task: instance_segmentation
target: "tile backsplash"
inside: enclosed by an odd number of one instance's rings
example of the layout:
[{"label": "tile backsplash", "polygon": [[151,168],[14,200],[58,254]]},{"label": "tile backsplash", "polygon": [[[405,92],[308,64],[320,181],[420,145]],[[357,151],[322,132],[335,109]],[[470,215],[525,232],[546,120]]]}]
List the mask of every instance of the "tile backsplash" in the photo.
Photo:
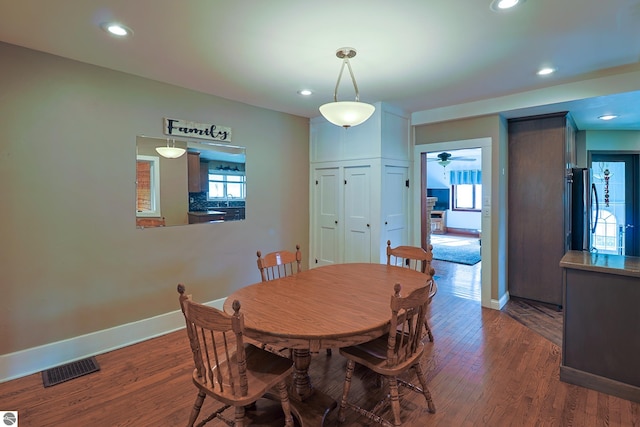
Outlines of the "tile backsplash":
[{"label": "tile backsplash", "polygon": [[221,207],[245,207],[245,200],[237,201],[211,201],[207,200],[207,192],[189,192],[189,211],[204,211]]}]

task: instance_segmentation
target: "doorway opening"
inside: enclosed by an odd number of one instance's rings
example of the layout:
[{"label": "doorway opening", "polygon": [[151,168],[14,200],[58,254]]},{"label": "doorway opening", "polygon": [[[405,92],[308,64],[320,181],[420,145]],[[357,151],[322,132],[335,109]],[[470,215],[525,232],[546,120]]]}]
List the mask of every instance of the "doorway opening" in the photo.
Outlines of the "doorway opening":
[{"label": "doorway opening", "polygon": [[436,197],[437,201],[431,214],[431,232],[430,241],[433,247],[434,263],[440,292],[447,292],[460,297],[477,301],[481,301],[481,252],[480,248],[482,193],[482,152],[479,147],[444,151],[431,151],[426,154],[427,162],[426,181],[427,197]]},{"label": "doorway opening", "polygon": [[[429,161],[428,153],[435,153],[435,158],[439,154],[445,152],[452,155],[452,151],[476,149],[480,152],[477,169],[481,172],[482,191],[475,196],[479,199],[479,209],[476,213],[479,219],[479,223],[472,226],[460,227],[452,226],[451,233],[447,228],[447,233],[439,236],[460,234],[462,238],[474,238],[478,241],[482,261],[472,265],[468,265],[436,260],[433,263],[436,270],[436,277],[440,275],[453,278],[455,283],[468,282],[469,290],[464,292],[478,301],[477,294],[479,288],[481,306],[496,309],[500,309],[503,304],[499,299],[492,300],[491,278],[492,274],[491,251],[492,244],[491,229],[491,138],[479,138],[475,139],[416,145],[414,149],[414,171],[416,181],[420,182],[421,186],[414,186],[415,192],[413,199],[420,202],[414,204],[413,225],[413,240],[415,245],[425,245],[431,230],[427,230],[426,211],[427,184],[427,176],[435,171],[443,179],[450,170],[456,159],[446,158],[451,161],[443,166],[436,161]],[[450,196],[447,215],[458,213],[451,208],[451,200],[454,196]],[[449,224],[448,219],[444,218],[444,224]],[[470,228],[466,236],[464,228]],[[435,232],[430,237],[438,236]],[[479,240],[482,236],[482,242],[481,246]]]},{"label": "doorway opening", "polygon": [[636,256],[640,256],[640,183],[640,154],[592,152],[589,164],[596,193],[600,196],[592,214],[595,225],[592,238],[592,246],[597,253]]}]

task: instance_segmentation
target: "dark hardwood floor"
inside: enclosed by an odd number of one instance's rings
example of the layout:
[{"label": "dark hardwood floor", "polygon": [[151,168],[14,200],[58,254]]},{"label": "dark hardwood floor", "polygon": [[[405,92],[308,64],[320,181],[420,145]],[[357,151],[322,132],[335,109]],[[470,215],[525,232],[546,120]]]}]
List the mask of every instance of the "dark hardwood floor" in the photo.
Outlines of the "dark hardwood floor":
[{"label": "dark hardwood floor", "polygon": [[[431,305],[429,322],[436,341],[428,343],[423,363],[437,410],[435,414],[428,413],[422,395],[404,392],[402,415],[405,426],[640,426],[640,404],[561,382],[559,378],[560,347],[517,321],[505,312],[482,308],[479,301],[468,297],[474,292],[462,290],[461,281],[473,282],[480,271],[460,265],[435,265],[440,287]],[[192,359],[185,331],[179,331],[97,356],[101,371],[47,388],[43,387],[40,373],[0,384],[0,410],[19,410],[19,426],[184,426],[196,396],[196,390],[191,381]],[[339,400],[341,393],[345,369],[344,360],[335,349],[331,357],[322,352],[312,357],[310,373],[315,387]],[[376,379],[362,369],[356,369],[351,389],[361,405],[372,407],[383,397],[383,389],[376,387]],[[261,401],[253,415],[257,426],[283,425],[275,406],[266,400]],[[345,426],[367,426],[365,419],[349,411]],[[339,426],[335,409],[327,417],[325,426]],[[215,406],[214,401],[207,399],[202,412]],[[211,425],[223,425],[218,421],[212,421]]]},{"label": "dark hardwood floor", "polygon": [[556,306],[530,300],[511,297],[509,301],[501,310],[534,332],[539,334],[555,344],[559,347],[562,347],[563,311]]},{"label": "dark hardwood floor", "polygon": [[[511,298],[501,310],[533,331],[561,347],[562,343],[562,311],[556,306],[530,300],[515,298]],[[436,271],[436,277],[440,292],[445,292],[460,297],[480,302],[481,296],[481,262],[472,266],[442,261],[434,260],[433,265]],[[445,238],[458,240],[463,239],[472,239],[476,238],[463,235],[448,234],[437,238]]]}]

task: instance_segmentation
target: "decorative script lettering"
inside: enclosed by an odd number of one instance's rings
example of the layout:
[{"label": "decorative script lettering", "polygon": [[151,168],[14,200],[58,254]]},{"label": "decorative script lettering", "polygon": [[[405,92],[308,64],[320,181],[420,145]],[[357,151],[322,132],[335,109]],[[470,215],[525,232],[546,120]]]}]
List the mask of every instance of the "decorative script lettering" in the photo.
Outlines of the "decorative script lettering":
[{"label": "decorative script lettering", "polygon": [[173,136],[177,135],[205,139],[209,139],[217,141],[231,142],[231,128],[221,126],[213,124],[201,124],[177,119],[165,118],[164,134]]}]

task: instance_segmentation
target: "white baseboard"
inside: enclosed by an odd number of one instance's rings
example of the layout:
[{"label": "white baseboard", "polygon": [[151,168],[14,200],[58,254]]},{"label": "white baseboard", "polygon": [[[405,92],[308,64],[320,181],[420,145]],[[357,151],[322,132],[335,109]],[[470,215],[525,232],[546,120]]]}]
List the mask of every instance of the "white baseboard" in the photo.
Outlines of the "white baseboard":
[{"label": "white baseboard", "polygon": [[505,292],[502,297],[498,300],[492,299],[491,302],[491,308],[495,309],[496,310],[501,310],[506,304],[509,300],[510,296],[508,292]]},{"label": "white baseboard", "polygon": [[[35,373],[61,365],[121,348],[175,331],[185,327],[184,318],[180,310],[171,312],[123,325],[60,341],[7,354],[0,356],[0,383]],[[222,298],[205,304],[221,309],[226,298]]]}]

